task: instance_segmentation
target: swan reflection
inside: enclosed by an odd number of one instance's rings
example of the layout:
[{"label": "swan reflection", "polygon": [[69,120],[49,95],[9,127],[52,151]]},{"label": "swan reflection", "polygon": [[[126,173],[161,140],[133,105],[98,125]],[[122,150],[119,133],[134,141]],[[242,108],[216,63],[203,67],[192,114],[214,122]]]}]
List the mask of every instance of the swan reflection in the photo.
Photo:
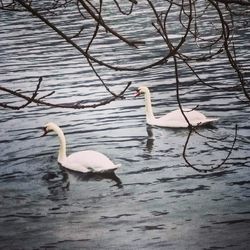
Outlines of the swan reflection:
[{"label": "swan reflection", "polygon": [[60,167],[59,171],[55,172],[51,172],[51,171],[47,172],[42,178],[44,180],[48,183],[48,189],[53,193],[58,192],[58,190],[69,190],[70,186],[70,178],[72,181],[72,177],[75,180],[84,182],[91,181],[111,180],[115,182],[114,186],[116,186],[119,188],[123,187],[122,186],[122,182],[120,178],[113,172],[105,173],[83,173],[70,170],[65,168],[61,166],[58,167]]},{"label": "swan reflection", "polygon": [[154,142],[155,136],[154,138],[153,130],[151,125],[147,125],[146,128],[148,136],[147,140],[146,145],[148,151],[151,152],[153,148]]}]

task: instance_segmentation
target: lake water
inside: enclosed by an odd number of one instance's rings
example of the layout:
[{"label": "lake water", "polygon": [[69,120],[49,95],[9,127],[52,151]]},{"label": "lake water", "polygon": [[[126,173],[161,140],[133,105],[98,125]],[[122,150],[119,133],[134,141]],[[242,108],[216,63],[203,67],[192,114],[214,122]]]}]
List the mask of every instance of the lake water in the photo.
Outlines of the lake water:
[{"label": "lake water", "polygon": [[[188,158],[195,166],[207,169],[217,165],[225,158],[234,138],[234,127],[238,124],[238,139],[229,160],[221,169],[207,173],[200,173],[187,166],[182,156],[183,147],[188,134],[188,130],[152,128],[153,140],[148,138],[143,99],[133,97],[134,89],[142,85],[150,86],[155,115],[161,115],[177,108],[174,68],[171,59],[168,64],[141,71],[131,71],[121,72],[99,67],[98,71],[113,91],[119,93],[132,80],[131,88],[126,92],[125,98],[95,109],[78,110],[54,108],[32,105],[19,111],[0,109],[0,249],[250,249],[250,134],[250,107],[241,92],[212,89],[199,83],[185,65],[180,68],[181,94],[183,106],[192,107],[199,105],[198,109],[208,116],[219,117],[218,121],[213,128],[203,128],[198,131],[208,138],[192,135],[187,152]],[[85,59],[69,45],[62,41],[44,24],[24,13],[0,11],[0,85],[28,93],[36,88],[39,76],[43,76],[41,96],[56,91],[48,100],[55,103],[81,101],[85,103],[95,103],[109,95],[90,69]],[[160,37],[156,37],[151,22],[156,20],[144,2],[139,4],[132,16],[121,16],[113,6],[105,6],[104,15],[108,23],[114,22],[113,27],[128,37],[146,41],[138,49],[130,48],[102,31],[91,48],[92,55],[111,64],[133,68],[142,67],[165,56],[165,46]],[[116,173],[121,183],[109,178],[94,177],[90,178],[67,172],[59,168],[57,161],[58,140],[54,134],[41,138],[41,127],[49,121],[57,122],[65,132],[68,145],[68,153],[88,149],[94,149],[107,155],[116,163],[122,164]],[[223,54],[210,61],[194,63],[196,69],[205,81],[217,87],[237,85],[238,80]],[[246,70],[245,77],[250,80],[249,67],[250,32],[248,16],[243,16],[236,22],[237,30],[234,37],[240,63]],[[75,35],[81,26],[77,12],[72,8],[72,12],[65,10],[61,16],[48,16],[69,35]],[[94,29],[90,19],[85,19],[83,37],[75,39],[81,45],[86,45]],[[1,92],[1,100],[15,103],[16,99]],[[172,15],[169,23],[170,27],[175,27],[177,12]],[[172,30],[171,37],[177,41],[180,35]],[[157,5],[158,10],[166,8],[160,0]],[[209,33],[210,25],[203,27],[204,34]],[[193,52],[191,42],[187,48],[187,53]],[[215,16],[211,11],[210,21]]]}]

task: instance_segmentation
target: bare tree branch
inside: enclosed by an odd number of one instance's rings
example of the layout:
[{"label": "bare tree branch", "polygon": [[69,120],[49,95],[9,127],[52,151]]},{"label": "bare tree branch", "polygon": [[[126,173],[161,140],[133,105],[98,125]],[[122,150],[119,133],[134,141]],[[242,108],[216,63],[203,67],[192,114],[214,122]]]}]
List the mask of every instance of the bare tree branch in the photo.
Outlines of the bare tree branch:
[{"label": "bare tree branch", "polygon": [[[139,72],[161,66],[166,66],[172,67],[175,77],[175,89],[177,102],[183,116],[188,124],[189,133],[183,151],[183,157],[188,166],[200,172],[213,171],[220,168],[229,158],[235,145],[237,134],[237,125],[235,129],[235,136],[227,156],[221,163],[208,169],[196,166],[187,159],[187,150],[189,141],[193,133],[208,139],[212,139],[200,134],[191,124],[187,118],[183,109],[180,91],[181,83],[181,66],[185,66],[189,74],[195,77],[195,81],[216,91],[230,91],[236,94],[243,93],[249,106],[250,98],[248,77],[241,66],[235,44],[234,33],[236,29],[234,7],[240,7],[238,11],[244,10],[245,15],[249,14],[247,8],[250,4],[248,0],[208,0],[202,1],[190,0],[182,1],[166,0],[159,10],[157,1],[145,0],[150,19],[147,27],[153,28],[150,34],[156,35],[156,39],[161,40],[161,56],[153,54],[151,60],[145,62],[143,53],[139,67],[136,63],[126,66],[116,64],[115,59],[112,63],[94,55],[95,44],[105,30],[104,37],[113,38],[133,55],[139,51],[141,45],[146,49],[151,49],[142,39],[140,34],[134,38],[126,37],[125,32],[118,29],[105,17],[105,1],[77,0],[53,0],[48,2],[27,0],[0,0],[0,11],[21,11],[26,12],[40,20],[65,42],[78,52],[87,62],[89,68],[110,95],[108,98],[100,100],[95,103],[86,104],[87,100],[70,103],[55,103],[51,101],[55,94],[53,90],[46,94],[41,90],[42,76],[31,93],[15,90],[6,87],[0,86],[0,91],[13,98],[7,102],[0,101],[0,107],[15,110],[22,109],[33,104],[56,108],[80,109],[93,108],[104,105],[123,97],[131,82],[124,85],[121,92],[117,94],[112,91],[110,83],[106,82],[101,70],[104,68],[112,72]],[[228,64],[234,75],[233,83],[230,87],[219,83],[215,84],[203,79],[200,70],[196,65],[200,62],[209,62],[219,58],[228,59]],[[62,10],[68,7],[74,7],[80,21],[78,30],[75,35],[68,36],[59,26],[51,21],[52,16],[60,15]],[[141,2],[134,0],[128,0],[121,2],[114,0],[110,3],[117,13],[124,18],[130,18],[131,14],[140,13]],[[90,21],[94,28],[84,46],[80,46],[79,40],[84,38],[85,24]],[[216,19],[211,21],[207,18],[212,12]],[[211,25],[211,29],[204,29],[204,23]],[[178,28],[171,26],[173,19]],[[172,35],[179,31],[178,36]],[[242,103],[246,105],[245,99]],[[193,53],[193,47],[196,53]]]},{"label": "bare tree branch", "polygon": [[24,94],[19,93],[18,91],[14,91],[6,88],[2,86],[0,86],[0,90],[7,93],[11,94],[11,95],[19,98],[26,101],[25,104],[18,106],[11,105],[6,103],[0,103],[0,107],[18,110],[28,106],[29,104],[34,103],[40,105],[57,108],[78,109],[94,108],[108,104],[114,101],[119,98],[123,98],[126,91],[131,84],[131,82],[128,82],[126,86],[119,94],[112,97],[106,99],[94,104],[81,104],[81,102],[67,103],[55,103],[44,101],[45,98],[53,94],[55,92],[52,92],[39,98],[36,98],[38,94],[38,90],[40,89],[41,81],[42,83],[42,78],[40,78],[35,91],[34,92],[31,97],[28,96]]},{"label": "bare tree branch", "polygon": [[246,0],[215,0],[218,2],[226,4],[237,4],[243,6],[250,6],[250,2]]},{"label": "bare tree branch", "polygon": [[190,163],[190,162],[187,158],[187,152],[188,144],[192,134],[195,130],[195,128],[191,128],[189,129],[189,133],[184,146],[182,155],[187,165],[193,169],[199,172],[207,173],[208,172],[212,172],[219,169],[220,168],[226,163],[233,151],[237,138],[237,124],[235,127],[235,131],[234,140],[233,138],[232,144],[229,150],[227,155],[222,161],[222,162],[216,165],[211,167],[210,169],[206,168],[206,169],[200,167],[196,167],[194,164]]}]

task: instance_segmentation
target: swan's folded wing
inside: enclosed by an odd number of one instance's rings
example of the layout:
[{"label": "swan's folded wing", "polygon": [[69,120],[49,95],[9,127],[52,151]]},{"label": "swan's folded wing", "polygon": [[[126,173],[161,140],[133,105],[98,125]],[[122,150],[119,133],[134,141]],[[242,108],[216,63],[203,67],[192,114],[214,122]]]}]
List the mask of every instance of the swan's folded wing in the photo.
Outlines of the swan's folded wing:
[{"label": "swan's folded wing", "polygon": [[101,173],[108,172],[116,170],[119,166],[120,165],[115,165],[108,157],[101,153],[95,151],[89,150],[85,151],[82,151],[74,153],[68,156],[62,164],[64,167],[75,171],[86,173],[92,172],[97,173]]}]

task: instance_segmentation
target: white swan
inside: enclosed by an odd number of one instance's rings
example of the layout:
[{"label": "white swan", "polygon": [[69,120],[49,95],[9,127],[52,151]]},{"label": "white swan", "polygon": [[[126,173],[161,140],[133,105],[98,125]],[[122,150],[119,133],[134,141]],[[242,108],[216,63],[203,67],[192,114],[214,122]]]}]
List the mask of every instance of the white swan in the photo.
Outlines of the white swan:
[{"label": "white swan", "polygon": [[[183,115],[180,109],[178,109],[174,111],[172,111],[165,115],[159,118],[155,118],[152,107],[151,100],[151,96],[150,92],[148,88],[144,86],[142,86],[138,88],[138,89],[135,96],[140,96],[138,95],[144,94],[145,98],[146,118],[147,124],[161,127],[178,128],[184,128],[188,127],[188,124]],[[215,121],[219,119],[215,118],[207,118],[206,116],[199,112],[191,109],[183,109],[184,112],[189,122],[192,126],[199,126],[207,124]]]},{"label": "white swan", "polygon": [[95,151],[89,150],[77,152],[70,155],[66,157],[66,140],[63,132],[59,126],[54,123],[50,122],[51,123],[46,124],[44,128],[44,132],[43,136],[47,134],[48,132],[53,131],[58,135],[60,144],[59,152],[58,157],[58,163],[64,167],[71,170],[84,173],[103,173],[112,172],[117,169],[120,165],[115,165],[108,157],[101,153]]}]

